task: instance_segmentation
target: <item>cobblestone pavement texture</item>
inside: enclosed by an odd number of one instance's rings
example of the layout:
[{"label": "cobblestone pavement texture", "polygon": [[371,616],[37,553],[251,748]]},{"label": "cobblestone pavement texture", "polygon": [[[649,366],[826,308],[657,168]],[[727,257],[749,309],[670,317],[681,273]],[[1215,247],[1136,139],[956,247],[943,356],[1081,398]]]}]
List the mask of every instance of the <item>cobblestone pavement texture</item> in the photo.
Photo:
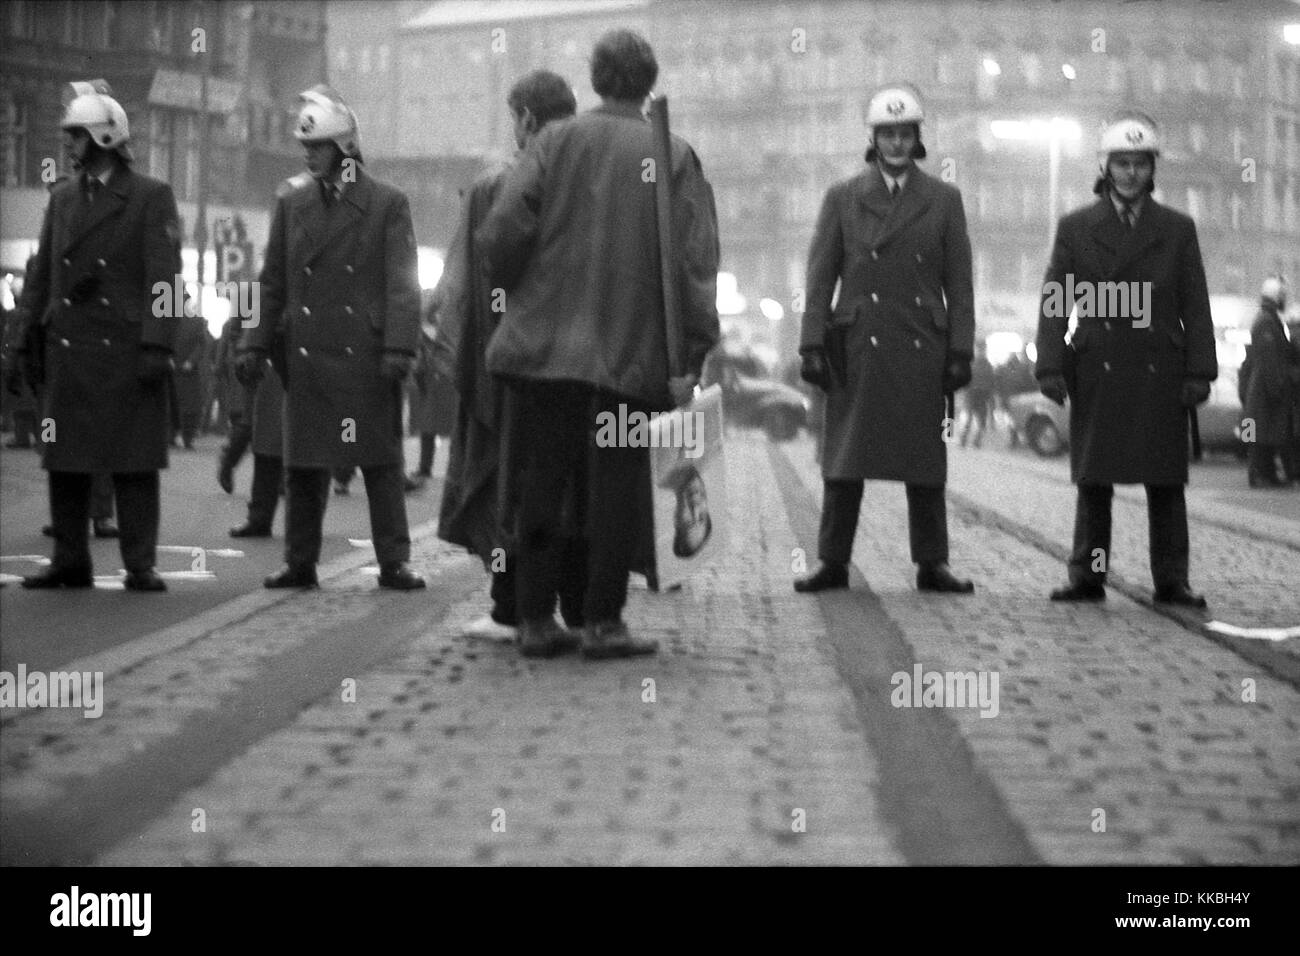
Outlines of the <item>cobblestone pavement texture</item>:
[{"label": "cobblestone pavement texture", "polygon": [[[486,609],[486,581],[442,610],[416,596],[417,635],[377,666],[312,675],[328,691],[193,787],[177,788],[165,810],[94,860],[105,865],[528,863],[903,863],[898,840],[877,804],[884,787],[851,691],[836,668],[817,600],[791,591],[797,548],[816,549],[792,529],[764,440],[739,434],[728,443],[728,555],[674,594],[633,590],[626,617],[635,631],[661,640],[659,656],[627,661],[525,660],[508,644],[464,637],[464,625]],[[914,588],[902,487],[872,483],[865,500],[854,560],[925,670],[994,672],[1000,676],[1000,713],[987,720],[975,708],[949,708],[967,745],[1045,861],[1053,863],[1297,863],[1300,855],[1300,693],[1226,649],[1116,593],[1104,606],[1054,607],[1044,596],[1064,575],[1060,564],[1013,534],[980,525],[964,510],[952,518],[953,567],[978,581],[973,597],[919,595]],[[315,591],[292,596],[190,640],[114,658],[103,718],[88,720],[68,710],[9,712],[0,725],[0,803],[32,813],[170,737],[225,715],[243,687],[311,643],[323,627],[356,627],[361,641],[376,602],[413,597],[376,594],[358,559]],[[1073,492],[1030,470],[1008,480],[1006,466],[953,454],[953,488],[1016,516],[1033,515],[1051,536],[1068,535]],[[1278,554],[1244,539],[1215,568],[1199,557],[1208,531],[1193,523],[1194,575],[1214,602],[1248,581],[1274,609],[1293,596]],[[416,541],[414,562],[432,581],[472,561],[428,535]],[[821,485],[808,442],[779,446],[816,505]],[[1115,567],[1138,577],[1145,552],[1117,511]],[[1241,702],[1246,678],[1256,681],[1256,703]],[[356,680],[356,702],[345,702],[341,684]],[[192,829],[196,808],[204,811],[206,831]],[[1106,832],[1093,832],[1098,810],[1105,810]]]}]

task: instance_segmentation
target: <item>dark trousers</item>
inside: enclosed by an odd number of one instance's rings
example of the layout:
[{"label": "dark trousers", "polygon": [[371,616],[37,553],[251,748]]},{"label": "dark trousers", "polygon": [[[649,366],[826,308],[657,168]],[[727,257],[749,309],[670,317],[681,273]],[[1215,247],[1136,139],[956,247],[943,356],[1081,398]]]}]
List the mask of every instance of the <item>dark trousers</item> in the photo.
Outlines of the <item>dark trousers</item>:
[{"label": "dark trousers", "polygon": [[271,528],[277,508],[283,479],[283,459],[279,457],[254,453],[253,477],[248,510],[248,524],[258,527]]},{"label": "dark trousers", "polygon": [[[131,572],[154,568],[160,517],[160,484],[158,471],[137,473],[117,473],[112,476],[111,486],[115,496],[118,516],[120,553],[126,569]],[[96,476],[88,473],[50,471],[47,476],[55,543],[53,567],[57,569],[92,569],[89,547],[89,527]]]},{"label": "dark trousers", "polygon": [[230,416],[230,429],[227,441],[221,450],[222,460],[229,465],[232,469],[238,465],[247,451],[251,443],[253,435],[253,429],[251,417],[241,412],[232,412]]},{"label": "dark trousers", "polygon": [[114,515],[114,486],[111,474],[94,474],[91,487],[90,518],[97,521],[113,519]]},{"label": "dark trousers", "polygon": [[510,382],[505,391],[507,430],[516,446],[508,451],[509,467],[517,470],[505,480],[515,499],[502,505],[501,514],[511,516],[515,549],[517,613],[521,620],[545,619],[554,614],[558,595],[567,594],[566,603],[575,601],[583,582],[579,568],[586,567],[581,619],[590,624],[619,619],[626,602],[629,571],[637,542],[636,483],[645,481],[649,466],[648,449],[635,447],[597,448],[593,440],[596,418],[603,410],[617,414],[619,403],[627,403],[629,412],[646,409],[633,402],[576,382]]},{"label": "dark trousers", "polygon": [[1253,443],[1249,452],[1249,470],[1251,474],[1266,481],[1273,480],[1278,480],[1276,461],[1279,448],[1274,445],[1259,443]]},{"label": "dark trousers", "polygon": [[[1184,485],[1145,485],[1148,507],[1150,564],[1154,583],[1157,588],[1187,584],[1189,571],[1189,541]],[[1104,584],[1110,562],[1113,486],[1079,484],[1078,489],[1073,547],[1069,565],[1069,576],[1072,583]]]},{"label": "dark trousers", "polygon": [[420,453],[418,469],[418,474],[428,477],[432,475],[436,444],[436,435],[432,433],[420,433]]},{"label": "dark trousers", "polygon": [[[823,563],[844,565],[849,563],[859,518],[864,483],[861,479],[836,480],[826,479],[824,483],[824,494],[819,537],[819,558]],[[949,549],[944,488],[907,484],[906,488],[911,559],[917,564],[948,562]]]},{"label": "dark trousers", "polygon": [[[319,560],[322,544],[323,521],[329,496],[331,469],[299,468],[289,466],[287,470],[286,531],[286,561],[290,566],[315,565]],[[373,543],[380,568],[410,560],[410,540],[405,503],[403,470],[400,464],[365,467],[361,469],[367,493]]]}]

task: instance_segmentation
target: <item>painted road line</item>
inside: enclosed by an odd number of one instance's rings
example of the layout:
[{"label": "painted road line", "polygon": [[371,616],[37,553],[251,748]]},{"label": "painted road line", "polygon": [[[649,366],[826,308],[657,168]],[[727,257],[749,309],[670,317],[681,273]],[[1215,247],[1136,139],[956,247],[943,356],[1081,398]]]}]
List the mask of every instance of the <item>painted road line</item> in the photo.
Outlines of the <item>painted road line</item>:
[{"label": "painted road line", "polygon": [[1262,640],[1277,642],[1300,637],[1300,626],[1288,627],[1242,627],[1218,621],[1210,621],[1205,624],[1206,630],[1232,637],[1247,639]]}]

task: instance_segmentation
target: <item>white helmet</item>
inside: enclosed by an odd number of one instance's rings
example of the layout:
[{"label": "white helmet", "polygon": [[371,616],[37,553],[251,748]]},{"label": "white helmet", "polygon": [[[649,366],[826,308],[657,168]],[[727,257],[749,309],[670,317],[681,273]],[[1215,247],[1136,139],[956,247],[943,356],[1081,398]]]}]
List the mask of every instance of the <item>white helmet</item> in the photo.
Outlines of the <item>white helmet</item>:
[{"label": "white helmet", "polygon": [[299,112],[294,134],[299,141],[307,143],[329,141],[335,142],[346,156],[360,159],[360,146],[358,125],[355,115],[336,92],[322,84],[313,87],[299,95],[304,104]]},{"label": "white helmet", "polygon": [[1104,161],[1106,156],[1115,152],[1148,152],[1154,157],[1160,155],[1159,140],[1154,121],[1141,113],[1132,113],[1121,117],[1107,126],[1102,135],[1099,148],[1099,153]]},{"label": "white helmet", "polygon": [[73,97],[68,104],[60,125],[62,129],[85,128],[95,143],[104,150],[115,150],[128,160],[133,159],[127,143],[130,137],[127,115],[122,107],[112,96],[108,83],[101,78],[91,81],[70,83]]},{"label": "white helmet", "polygon": [[1264,279],[1260,292],[1261,298],[1267,299],[1279,306],[1283,305],[1287,299],[1288,285],[1286,278],[1281,275],[1271,275]]},{"label": "white helmet", "polygon": [[866,121],[867,126],[873,130],[880,125],[908,123],[921,124],[924,120],[924,112],[917,93],[908,87],[899,85],[886,87],[875,93],[868,103]]}]

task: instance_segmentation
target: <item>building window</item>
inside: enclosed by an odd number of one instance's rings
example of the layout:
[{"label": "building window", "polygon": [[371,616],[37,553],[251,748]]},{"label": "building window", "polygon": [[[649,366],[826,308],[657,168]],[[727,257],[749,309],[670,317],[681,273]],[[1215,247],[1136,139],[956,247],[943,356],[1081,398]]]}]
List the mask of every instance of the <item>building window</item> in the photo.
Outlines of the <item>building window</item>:
[{"label": "building window", "polygon": [[341,71],[347,71],[350,69],[349,62],[349,52],[347,46],[340,46],[336,49],[335,56],[335,65]]},{"label": "building window", "polygon": [[1191,70],[1193,86],[1198,92],[1209,92],[1210,88],[1209,79],[1209,71],[1208,66],[1204,61],[1197,60],[1193,61]]},{"label": "building window", "polygon": [[1150,80],[1152,92],[1157,94],[1165,92],[1167,82],[1166,67],[1162,60],[1152,60],[1150,64]]},{"label": "building window", "polygon": [[379,46],[377,51],[376,66],[376,73],[384,74],[388,71],[389,49],[388,45],[384,44]]},{"label": "building window", "polygon": [[27,103],[14,101],[12,91],[6,90],[4,94],[3,111],[3,126],[0,130],[0,155],[3,165],[0,175],[0,183],[7,187],[28,185],[29,108]]},{"label": "building window", "polygon": [[1188,215],[1199,223],[1203,217],[1204,211],[1203,198],[1200,189],[1193,187],[1187,187],[1187,205],[1186,210]]},{"label": "building window", "polygon": [[30,0],[14,0],[6,5],[7,10],[6,23],[6,32],[11,36],[18,38],[31,39],[34,33],[34,26]]},{"label": "building window", "polygon": [[172,52],[175,28],[174,9],[171,3],[163,2],[154,2],[152,6],[150,19],[151,27],[151,48],[157,52],[168,53]]},{"label": "building window", "polygon": [[70,46],[80,47],[85,45],[86,27],[86,18],[88,10],[88,5],[82,3],[65,1],[64,6],[65,10],[63,43]]},{"label": "building window", "polygon": [[1206,132],[1204,126],[1198,122],[1194,122],[1189,125],[1189,141],[1192,152],[1198,154],[1204,151],[1206,143]]}]

